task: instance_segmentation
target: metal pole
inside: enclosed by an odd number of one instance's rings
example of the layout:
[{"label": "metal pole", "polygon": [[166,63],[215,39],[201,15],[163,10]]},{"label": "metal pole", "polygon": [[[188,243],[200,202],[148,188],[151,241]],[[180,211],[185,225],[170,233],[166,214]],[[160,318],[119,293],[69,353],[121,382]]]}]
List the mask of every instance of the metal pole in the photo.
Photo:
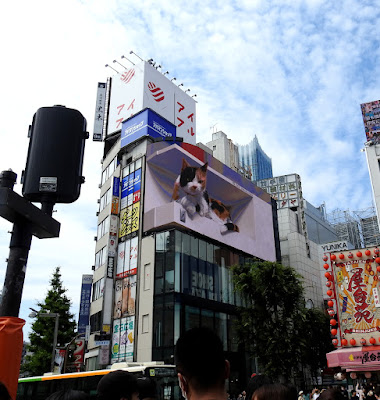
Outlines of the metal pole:
[{"label": "metal pole", "polygon": [[59,315],[57,312],[55,315],[55,326],[54,333],[53,348],[52,352],[51,369],[52,374],[54,372],[55,356],[55,352],[57,343],[58,329],[59,319]]},{"label": "metal pole", "polygon": [[[29,225],[25,220],[19,219],[14,223],[11,238],[9,255],[6,274],[3,288],[2,301],[0,307],[0,316],[9,316],[18,317],[21,301],[26,269],[27,261],[32,239],[32,234],[30,230]],[[3,171],[0,175],[0,186],[12,189],[16,181],[17,175],[11,171]]]}]

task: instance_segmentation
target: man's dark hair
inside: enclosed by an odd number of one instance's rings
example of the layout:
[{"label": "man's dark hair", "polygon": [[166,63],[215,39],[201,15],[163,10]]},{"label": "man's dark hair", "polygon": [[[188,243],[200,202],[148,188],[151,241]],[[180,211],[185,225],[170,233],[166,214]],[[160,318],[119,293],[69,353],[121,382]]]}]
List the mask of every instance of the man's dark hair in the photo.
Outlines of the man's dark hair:
[{"label": "man's dark hair", "polygon": [[137,379],[137,383],[139,395],[139,399],[142,400],[148,398],[157,398],[156,386],[155,382],[151,379],[147,377],[141,377]]},{"label": "man's dark hair", "polygon": [[223,349],[223,345],[220,339],[216,333],[208,328],[201,327],[191,329],[186,332],[178,339],[175,349],[175,363],[177,368],[177,372],[181,373],[186,379],[193,386],[196,391],[203,391],[209,388],[224,385],[225,377],[225,359]]},{"label": "man's dark hair", "polygon": [[138,392],[137,379],[134,375],[126,371],[120,370],[116,370],[102,377],[98,384],[97,388],[98,396],[97,394],[99,400],[120,400],[121,396],[131,400],[132,394]]},{"label": "man's dark hair", "polygon": [[273,383],[271,379],[268,376],[260,374],[261,375],[256,375],[251,377],[248,383],[247,390],[247,394],[246,396],[247,400],[252,400],[253,395],[255,391],[259,388],[264,385],[272,384]]}]

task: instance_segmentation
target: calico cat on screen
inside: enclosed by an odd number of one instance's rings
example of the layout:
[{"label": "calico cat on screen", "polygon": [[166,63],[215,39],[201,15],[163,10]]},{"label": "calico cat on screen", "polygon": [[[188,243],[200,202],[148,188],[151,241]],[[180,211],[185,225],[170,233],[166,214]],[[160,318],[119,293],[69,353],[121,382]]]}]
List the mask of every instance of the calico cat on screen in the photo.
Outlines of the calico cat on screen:
[{"label": "calico cat on screen", "polygon": [[[209,218],[220,224],[221,224],[220,230],[222,234],[233,231],[239,232],[237,225],[233,224],[230,217],[230,208],[226,206],[218,200],[210,198],[206,190],[207,176],[207,171],[208,163],[206,163],[200,167],[193,167],[183,158],[181,172],[175,181],[172,198],[174,200],[178,200],[191,219],[198,212],[200,216]],[[184,191],[185,194],[181,199],[179,193],[181,189]]]}]

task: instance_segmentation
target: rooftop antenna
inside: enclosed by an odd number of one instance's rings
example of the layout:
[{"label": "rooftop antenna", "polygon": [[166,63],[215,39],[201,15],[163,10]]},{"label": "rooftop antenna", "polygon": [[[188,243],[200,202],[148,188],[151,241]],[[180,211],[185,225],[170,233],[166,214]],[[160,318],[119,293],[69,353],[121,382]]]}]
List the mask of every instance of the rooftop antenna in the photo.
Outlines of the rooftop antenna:
[{"label": "rooftop antenna", "polygon": [[216,127],[217,123],[214,124],[214,125],[210,127],[210,131],[211,129],[213,134],[214,133],[217,131],[215,127]]},{"label": "rooftop antenna", "polygon": [[116,63],[123,67],[125,69],[127,69],[127,67],[126,67],[120,63],[116,60],[113,60],[113,63]]},{"label": "rooftop antenna", "polygon": [[123,55],[121,57],[122,60],[124,58],[125,59],[131,63],[133,65],[135,65],[135,63],[134,63],[126,57]]},{"label": "rooftop antenna", "polygon": [[105,67],[108,67],[115,71],[118,75],[119,73],[119,72],[108,64],[106,64]]},{"label": "rooftop antenna", "polygon": [[177,79],[174,77],[170,80],[173,81]]},{"label": "rooftop antenna", "polygon": [[142,61],[144,60],[139,56],[132,50],[131,49],[130,54],[134,54],[136,56]]},{"label": "rooftop antenna", "polygon": [[169,74],[169,71],[166,71],[163,75]]}]

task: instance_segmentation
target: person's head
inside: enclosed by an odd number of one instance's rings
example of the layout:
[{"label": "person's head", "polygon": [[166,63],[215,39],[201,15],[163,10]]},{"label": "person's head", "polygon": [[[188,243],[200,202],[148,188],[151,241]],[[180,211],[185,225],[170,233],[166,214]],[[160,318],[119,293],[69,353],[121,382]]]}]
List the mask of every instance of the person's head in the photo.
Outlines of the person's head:
[{"label": "person's head", "polygon": [[101,379],[98,384],[97,388],[98,396],[97,394],[99,400],[118,400],[122,399],[131,400],[138,400],[138,391],[137,378],[132,374],[126,371],[117,370],[104,375]]},{"label": "person's head", "polygon": [[224,391],[225,380],[229,377],[230,366],[228,361],[224,359],[223,345],[220,339],[215,332],[207,328],[192,328],[184,333],[178,340],[175,347],[175,362],[178,374],[179,382],[182,392],[184,396],[190,393],[204,393],[213,390]]},{"label": "person's head", "polygon": [[82,391],[67,389],[69,390],[62,390],[52,393],[48,398],[47,396],[46,400],[87,400],[91,399],[89,395]]},{"label": "person's head", "polygon": [[293,391],[288,387],[282,384],[275,383],[277,384],[267,384],[260,387],[254,392],[252,400],[274,400],[272,399],[281,400],[294,400]]},{"label": "person's head", "polygon": [[323,391],[322,391],[318,398],[318,400],[344,400],[344,396],[341,390],[334,388],[330,388]]},{"label": "person's head", "polygon": [[147,377],[137,378],[137,384],[139,395],[139,399],[142,400],[149,400],[156,399],[157,397],[156,387],[155,382],[151,379]]},{"label": "person's head", "polygon": [[247,390],[247,397],[245,397],[249,400],[252,400],[253,394],[258,388],[264,385],[272,383],[271,379],[265,375],[256,375],[255,373],[255,375],[251,377],[248,383]]}]

